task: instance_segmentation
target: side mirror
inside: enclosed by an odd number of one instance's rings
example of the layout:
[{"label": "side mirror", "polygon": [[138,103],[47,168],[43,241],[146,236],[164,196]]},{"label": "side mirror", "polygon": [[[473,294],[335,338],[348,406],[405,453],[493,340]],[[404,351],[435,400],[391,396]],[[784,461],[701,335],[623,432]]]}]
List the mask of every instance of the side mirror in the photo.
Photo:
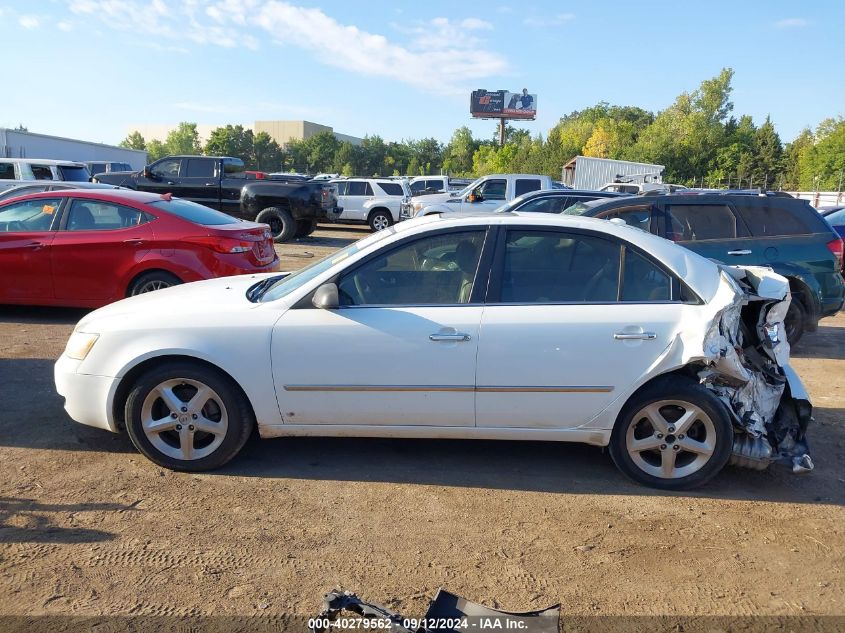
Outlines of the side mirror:
[{"label": "side mirror", "polygon": [[339,303],[338,286],[334,283],[326,283],[317,288],[312,299],[312,303],[316,308],[329,310],[339,308]]},{"label": "side mirror", "polygon": [[148,179],[153,179],[153,175],[149,165],[148,165],[143,168],[143,176]]},{"label": "side mirror", "polygon": [[476,189],[470,194],[469,201],[472,202],[481,202],[485,199],[484,198],[480,190],[481,189]]}]

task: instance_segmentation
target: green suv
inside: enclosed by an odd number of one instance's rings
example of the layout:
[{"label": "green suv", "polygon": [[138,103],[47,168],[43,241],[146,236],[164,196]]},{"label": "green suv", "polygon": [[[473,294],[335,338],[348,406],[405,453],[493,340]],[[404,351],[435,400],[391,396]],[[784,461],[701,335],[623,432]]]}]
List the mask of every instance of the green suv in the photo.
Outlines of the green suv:
[{"label": "green suv", "polygon": [[594,200],[569,207],[563,213],[610,219],[618,218],[630,225],[670,239],[704,256],[727,264],[768,266],[789,280],[793,299],[784,323],[790,343],[796,343],[805,330],[814,332],[820,318],[834,314],[842,307],[845,290],[843,279],[843,241],[807,201],[784,196],[732,194],[677,194]]}]

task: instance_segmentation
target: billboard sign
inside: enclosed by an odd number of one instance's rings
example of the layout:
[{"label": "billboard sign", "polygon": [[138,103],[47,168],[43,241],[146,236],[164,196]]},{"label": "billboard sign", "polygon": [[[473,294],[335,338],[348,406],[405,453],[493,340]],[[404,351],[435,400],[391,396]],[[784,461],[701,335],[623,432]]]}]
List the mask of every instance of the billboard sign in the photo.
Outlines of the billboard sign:
[{"label": "billboard sign", "polygon": [[503,90],[495,91],[489,91],[480,89],[472,92],[471,97],[471,115],[475,118],[492,118],[523,119],[532,120],[536,118],[537,95],[528,93],[527,88],[519,92],[511,92]]}]

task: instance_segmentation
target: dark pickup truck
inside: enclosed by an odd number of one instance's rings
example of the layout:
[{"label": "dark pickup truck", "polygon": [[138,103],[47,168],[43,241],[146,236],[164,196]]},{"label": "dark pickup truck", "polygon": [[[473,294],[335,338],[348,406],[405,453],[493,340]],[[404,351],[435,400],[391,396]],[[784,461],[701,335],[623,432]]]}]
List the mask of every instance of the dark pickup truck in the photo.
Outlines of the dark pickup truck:
[{"label": "dark pickup truck", "polygon": [[190,156],[167,156],[136,172],[111,172],[99,174],[92,180],[137,190],[163,194],[168,193],[219,210],[236,217],[268,224],[277,243],[308,235],[314,231],[318,221],[335,221],[343,211],[337,207],[337,200],[334,188],[325,182],[293,180],[287,181],[247,178],[243,161],[230,157]]}]

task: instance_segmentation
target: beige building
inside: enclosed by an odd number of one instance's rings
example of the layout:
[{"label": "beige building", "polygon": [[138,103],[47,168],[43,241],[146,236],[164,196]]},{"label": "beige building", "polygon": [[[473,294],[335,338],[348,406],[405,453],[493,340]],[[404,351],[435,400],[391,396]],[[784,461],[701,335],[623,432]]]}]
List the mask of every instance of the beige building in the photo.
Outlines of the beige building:
[{"label": "beige building", "polygon": [[[335,132],[332,127],[302,120],[272,120],[270,121],[255,121],[253,125],[240,123],[245,128],[251,128],[254,133],[265,132],[279,144],[284,145],[292,140],[304,140],[322,132],[331,132],[340,141],[347,141],[359,146],[363,139]],[[146,141],[155,140],[164,142],[169,132],[175,129],[177,125],[134,124],[129,126],[127,133],[138,131]],[[197,124],[197,130],[202,144],[206,143],[213,129],[227,125]],[[239,123],[231,123],[235,126]]]}]

